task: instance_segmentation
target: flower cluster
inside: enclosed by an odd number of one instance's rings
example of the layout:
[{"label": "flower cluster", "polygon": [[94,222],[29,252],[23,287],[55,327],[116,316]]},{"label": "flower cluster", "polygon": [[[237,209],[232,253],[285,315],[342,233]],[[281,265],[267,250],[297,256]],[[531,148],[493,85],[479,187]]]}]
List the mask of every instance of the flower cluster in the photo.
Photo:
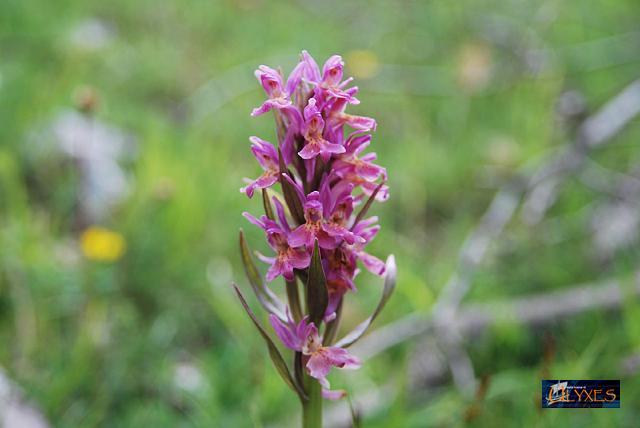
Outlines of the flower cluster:
[{"label": "flower cluster", "polygon": [[[276,122],[277,146],[256,136],[250,137],[251,150],[263,171],[255,180],[247,179],[247,185],[239,190],[251,198],[258,189],[262,192],[265,214],[258,218],[248,213],[243,214],[249,221],[263,230],[274,255],[258,254],[258,258],[269,265],[266,277],[268,283],[282,275],[288,287],[296,287],[292,294],[288,288],[289,306],[275,314],[278,305],[272,302],[265,306],[271,313],[271,324],[284,345],[300,354],[308,375],[318,380],[326,389],[325,397],[336,398],[342,394],[328,391],[326,376],[331,367],[356,368],[360,362],[343,348],[324,345],[318,331],[322,322],[327,324],[326,330],[339,318],[344,294],[356,290],[354,279],[360,270],[359,263],[372,273],[382,276],[388,271],[386,263],[365,251],[380,229],[375,216],[366,218],[366,214],[373,201],[385,201],[389,195],[386,169],[375,164],[376,153],[363,153],[372,141],[370,132],[376,129],[376,121],[372,118],[346,113],[347,106],[360,103],[356,96],[358,88],[350,85],[352,78],[343,79],[344,63],[339,55],[331,56],[321,69],[307,52],[303,50],[300,61],[286,80],[278,70],[262,65],[254,73],[269,98],[252,111],[252,117],[272,111]],[[321,296],[326,296],[320,317],[306,316],[297,308],[297,280],[309,283],[315,251],[321,267]],[[325,331],[324,342],[333,340]],[[265,287],[264,296],[271,296],[272,292]],[[273,188],[280,183],[281,194]],[[308,300],[311,286],[307,285],[306,293]]]}]

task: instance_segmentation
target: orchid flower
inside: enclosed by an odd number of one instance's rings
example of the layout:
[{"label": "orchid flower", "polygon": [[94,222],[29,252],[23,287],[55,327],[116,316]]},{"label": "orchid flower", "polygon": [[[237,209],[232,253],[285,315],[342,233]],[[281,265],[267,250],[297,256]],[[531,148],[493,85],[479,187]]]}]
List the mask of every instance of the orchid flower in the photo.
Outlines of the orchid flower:
[{"label": "orchid flower", "polygon": [[267,236],[267,241],[269,245],[276,253],[276,257],[268,257],[258,253],[259,260],[271,265],[266,275],[267,282],[271,282],[277,277],[281,275],[287,280],[292,281],[294,278],[294,269],[302,269],[308,267],[310,259],[308,252],[303,248],[292,247],[288,242],[288,237],[290,233],[289,227],[286,223],[284,228],[264,215],[260,220],[250,214],[245,212],[243,214],[249,221],[263,229]]},{"label": "orchid flower", "polygon": [[281,76],[279,72],[265,65],[261,65],[255,72],[256,77],[269,97],[261,106],[252,111],[252,116],[257,116],[265,113],[273,109],[295,111],[290,98],[290,91],[295,85],[297,79],[297,75],[293,74],[287,83],[287,88],[284,87]]},{"label": "orchid flower", "polygon": [[293,231],[289,236],[288,243],[293,246],[299,246],[306,245],[307,248],[312,249],[314,240],[317,239],[321,248],[334,248],[337,244],[336,240],[325,229],[323,213],[323,206],[320,200],[320,194],[317,190],[304,197],[303,203],[305,222]]},{"label": "orchid flower", "polygon": [[330,96],[337,98],[342,98],[353,104],[359,104],[359,100],[349,91],[344,89],[354,78],[349,78],[343,81],[342,82],[344,63],[341,56],[337,55],[333,55],[324,64],[322,72],[322,79],[319,83],[319,88],[325,91]]},{"label": "orchid flower", "polygon": [[308,374],[319,381],[323,388],[323,395],[327,398],[333,399],[341,397],[344,393],[330,390],[330,383],[326,378],[333,367],[344,369],[356,369],[360,367],[361,363],[359,359],[349,354],[346,349],[322,345],[322,340],[319,336],[317,327],[305,317],[297,325],[288,315],[288,321],[284,323],[274,315],[269,316],[271,324],[277,335],[285,346],[295,351],[301,352],[303,356],[303,363]]},{"label": "orchid flower", "polygon": [[[276,124],[277,146],[257,137],[251,137],[251,150],[263,172],[240,190],[250,198],[260,189],[264,213],[259,218],[246,212],[243,217],[263,231],[273,255],[264,255],[256,251],[257,258],[268,265],[264,276],[256,265],[243,233],[240,237],[241,256],[249,282],[259,302],[269,314],[270,322],[280,343],[294,353],[293,358],[284,358],[280,350],[251,309],[239,289],[234,288],[244,308],[269,348],[269,355],[282,378],[298,395],[302,404],[303,424],[305,428],[322,427],[322,398],[338,399],[347,395],[345,390],[331,390],[327,377],[333,368],[355,369],[361,366],[360,360],[345,349],[362,337],[384,306],[395,286],[395,264],[393,256],[389,256],[386,263],[367,251],[367,247],[380,230],[377,216],[366,216],[374,201],[385,201],[389,195],[386,169],[374,163],[377,154],[366,151],[372,140],[371,133],[378,126],[374,118],[348,114],[347,106],[358,103],[356,86],[349,87],[352,78],[344,79],[344,62],[339,55],[330,56],[321,69],[309,53],[303,50],[299,61],[285,81],[281,72],[262,64],[254,74],[269,98],[251,113],[256,117],[273,110]],[[362,270],[384,277],[382,297],[373,313],[338,341],[339,325],[346,294],[357,292],[355,280]],[[277,289],[269,286],[277,277],[283,277],[287,302],[282,301]],[[299,282],[303,282],[305,305],[300,300]]]}]

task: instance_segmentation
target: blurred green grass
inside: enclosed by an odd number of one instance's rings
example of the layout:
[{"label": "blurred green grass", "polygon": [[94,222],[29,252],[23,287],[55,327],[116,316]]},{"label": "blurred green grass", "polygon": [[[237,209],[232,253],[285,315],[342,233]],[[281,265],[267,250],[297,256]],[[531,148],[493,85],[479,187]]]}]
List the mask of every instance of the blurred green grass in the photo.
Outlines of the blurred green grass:
[{"label": "blurred green grass", "polygon": [[[254,248],[265,249],[261,234],[242,219],[241,211],[259,212],[261,204],[238,193],[243,177],[257,173],[246,140],[250,134],[274,140],[273,123],[267,118],[250,119],[249,112],[263,97],[251,73],[262,62],[289,70],[302,48],[320,60],[339,52],[348,60],[364,50],[374,60],[370,77],[357,79],[362,103],[353,110],[376,118],[379,124],[372,147],[390,173],[391,200],[373,209],[384,227],[371,248],[375,255],[396,254],[400,272],[397,292],[376,324],[380,326],[412,312],[427,312],[456,263],[457,249],[496,191],[495,185],[569,140],[571,134],[558,128],[554,105],[565,90],[578,90],[592,111],[640,74],[639,39],[640,4],[633,0],[580,2],[574,1],[353,2],[267,1],[162,2],[34,1],[5,0],[0,7],[0,341],[0,363],[56,426],[260,426],[285,422],[296,400],[276,375],[255,332],[230,292],[230,280],[245,285],[237,250],[237,229],[244,228]],[[89,85],[101,98],[97,118],[134,134],[138,148],[137,158],[126,167],[133,181],[132,193],[103,224],[125,236],[127,253],[116,263],[94,263],[81,258],[74,218],[79,177],[58,165],[29,162],[27,139],[63,109],[72,108],[78,87]],[[468,300],[484,300],[554,289],[585,281],[628,276],[638,261],[638,247],[622,250],[613,263],[593,263],[584,207],[601,196],[572,181],[550,214],[558,222],[529,228],[516,220],[478,274]],[[623,380],[623,402],[620,411],[540,412],[534,400],[540,385],[543,335],[524,326],[493,330],[467,346],[479,373],[493,376],[481,417],[468,423],[473,426],[533,426],[566,425],[631,426],[640,414],[638,377]],[[581,378],[609,377],[617,372],[621,357],[639,351],[638,311],[631,305],[623,314],[586,314],[551,326],[559,348],[550,373]],[[470,401],[448,386],[422,398],[402,394],[365,420],[368,426],[461,426]],[[367,363],[352,390],[390,382],[405,386],[412,342],[379,356]],[[625,171],[640,159],[638,121],[593,157],[610,168]],[[381,283],[366,272],[358,278],[359,293],[350,299],[345,324],[355,325],[375,303]],[[71,40],[75,29],[88,19],[98,19],[111,29],[109,41],[94,50]],[[202,377],[193,391],[175,386],[176,366],[195,366]],[[351,389],[347,376],[333,375],[332,383]],[[543,237],[560,230],[564,238],[553,244]]]}]

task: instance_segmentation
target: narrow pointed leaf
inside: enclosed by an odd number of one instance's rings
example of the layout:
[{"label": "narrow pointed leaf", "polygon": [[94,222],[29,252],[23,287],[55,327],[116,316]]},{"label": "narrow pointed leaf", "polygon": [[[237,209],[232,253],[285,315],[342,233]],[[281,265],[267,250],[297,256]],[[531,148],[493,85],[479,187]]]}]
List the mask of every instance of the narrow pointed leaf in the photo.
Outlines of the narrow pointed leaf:
[{"label": "narrow pointed leaf", "polygon": [[270,357],[277,370],[287,385],[303,399],[306,399],[306,395],[303,389],[291,375],[285,361],[280,352],[268,334],[259,322],[247,303],[244,297],[236,285],[233,283],[233,287],[243,307],[267,345]]},{"label": "narrow pointed leaf", "polygon": [[290,182],[286,180],[283,174],[290,174],[284,163],[280,150],[278,148],[280,172],[279,181],[281,185],[285,201],[293,218],[297,223],[298,225],[305,222],[304,215],[304,210],[300,199],[297,194],[295,187]]},{"label": "narrow pointed leaf", "polygon": [[346,348],[353,344],[362,337],[367,330],[382,310],[395,288],[396,284],[396,266],[394,256],[390,255],[387,260],[386,265],[386,272],[383,293],[377,306],[371,316],[361,323],[353,330],[335,344],[334,346]]},{"label": "narrow pointed leaf", "polygon": [[295,273],[298,279],[300,279],[300,280],[302,284],[306,284],[308,281],[308,273],[306,270],[294,269],[294,273]]},{"label": "narrow pointed leaf", "polygon": [[354,405],[350,397],[348,395],[347,397],[352,421],[351,428],[361,428],[361,413],[359,409],[355,406]]},{"label": "narrow pointed leaf", "polygon": [[352,229],[362,220],[368,211],[374,200],[377,194],[384,185],[386,181],[382,181],[376,188],[373,192],[357,215],[352,226]]},{"label": "narrow pointed leaf", "polygon": [[328,303],[328,292],[326,283],[326,279],[321,262],[320,252],[317,239],[314,244],[314,249],[309,269],[307,287],[307,310],[311,321],[318,327],[323,319]]},{"label": "narrow pointed leaf", "polygon": [[285,307],[280,300],[265,284],[253,260],[242,230],[240,230],[239,239],[241,255],[246,275],[253,290],[258,300],[268,313],[272,313],[282,320],[286,322]]},{"label": "narrow pointed leaf", "polygon": [[265,212],[265,215],[270,219],[274,221],[275,221],[275,218],[272,206],[270,201],[269,198],[267,189],[263,188],[262,191],[262,199]]}]

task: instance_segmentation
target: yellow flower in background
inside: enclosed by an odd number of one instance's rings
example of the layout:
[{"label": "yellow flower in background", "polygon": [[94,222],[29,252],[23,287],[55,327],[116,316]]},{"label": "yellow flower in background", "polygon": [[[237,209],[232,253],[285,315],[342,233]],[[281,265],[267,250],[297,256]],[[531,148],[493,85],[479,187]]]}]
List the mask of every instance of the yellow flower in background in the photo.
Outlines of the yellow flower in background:
[{"label": "yellow flower in background", "polygon": [[126,247],[126,243],[124,238],[120,233],[112,231],[102,227],[96,226],[91,226],[82,233],[80,239],[81,248],[84,255],[87,259],[95,261],[111,262],[119,259],[125,251]]},{"label": "yellow flower in background", "polygon": [[350,71],[354,77],[365,79],[375,76],[379,70],[379,63],[377,55],[373,51],[367,50],[354,50],[346,53],[346,61]]}]

